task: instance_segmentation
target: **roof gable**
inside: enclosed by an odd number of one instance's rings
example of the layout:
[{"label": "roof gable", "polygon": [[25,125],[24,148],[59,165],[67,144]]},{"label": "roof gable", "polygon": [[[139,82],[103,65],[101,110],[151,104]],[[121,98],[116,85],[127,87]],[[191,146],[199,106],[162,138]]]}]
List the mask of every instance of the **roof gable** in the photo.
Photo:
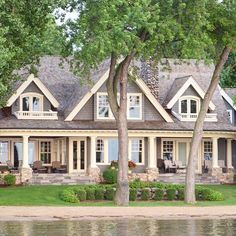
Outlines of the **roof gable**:
[{"label": "roof gable", "polygon": [[[234,102],[231,96],[228,95],[225,90],[218,85],[220,92],[222,96],[235,111],[236,109],[236,105],[235,107]],[[235,90],[235,95],[236,93],[236,88]]]},{"label": "roof gable", "polygon": [[29,75],[27,79],[21,84],[13,95],[8,99],[7,104],[8,107],[12,105],[16,100],[25,90],[33,81],[41,91],[44,94],[54,107],[58,108],[59,107],[59,103],[58,102],[55,98],[47,88],[41,81],[41,80],[33,76],[35,75],[32,74],[30,75]]},{"label": "roof gable", "polygon": [[[175,80],[169,92],[165,102],[164,103],[168,109],[171,109],[178,100],[191,85],[203,100],[204,99],[205,93],[195,80],[194,80],[192,76],[186,76],[188,77],[179,78],[175,79]],[[209,107],[211,110],[215,110],[215,105],[211,102],[210,101]]]},{"label": "roof gable", "polygon": [[[81,100],[68,116],[66,117],[65,121],[72,121],[74,118],[87,102],[101,87],[106,81],[108,77],[109,73],[109,68],[105,73],[90,90]],[[135,81],[135,82],[148,99],[164,119],[167,122],[173,122],[173,121],[169,115],[157,100],[151,92],[150,90],[143,80],[139,78],[138,77]]]}]

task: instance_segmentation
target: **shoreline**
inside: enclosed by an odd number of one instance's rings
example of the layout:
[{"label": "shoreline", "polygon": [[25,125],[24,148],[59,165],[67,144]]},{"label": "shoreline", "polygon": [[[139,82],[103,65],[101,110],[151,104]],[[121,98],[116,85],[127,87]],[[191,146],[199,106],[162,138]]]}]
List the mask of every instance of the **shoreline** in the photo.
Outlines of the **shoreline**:
[{"label": "shoreline", "polygon": [[173,219],[171,220],[190,219],[236,219],[236,206],[227,206],[205,207],[196,207],[192,206],[186,207],[117,207],[54,207],[39,206],[37,207],[15,206],[0,206],[0,212],[2,213],[0,216],[0,221],[47,221],[70,220],[100,220],[123,219],[147,219],[164,220]]}]

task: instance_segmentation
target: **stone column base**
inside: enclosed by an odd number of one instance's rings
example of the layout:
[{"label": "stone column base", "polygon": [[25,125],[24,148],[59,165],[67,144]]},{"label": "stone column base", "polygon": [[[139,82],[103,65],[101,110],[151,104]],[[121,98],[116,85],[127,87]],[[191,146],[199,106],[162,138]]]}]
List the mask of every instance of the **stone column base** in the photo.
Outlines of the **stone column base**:
[{"label": "stone column base", "polygon": [[214,176],[219,177],[217,176],[222,175],[222,169],[220,168],[212,168],[210,171],[211,175]]},{"label": "stone column base", "polygon": [[159,172],[158,168],[147,168],[145,171],[147,175],[147,180],[150,181],[157,181],[159,176]]},{"label": "stone column base", "polygon": [[89,167],[88,172],[89,176],[93,177],[94,178],[96,182],[101,182],[102,178],[101,180],[101,172],[99,168],[97,167]]},{"label": "stone column base", "polygon": [[19,171],[20,171],[20,175],[21,183],[27,183],[32,177],[32,172],[33,172],[31,168],[20,168]]}]

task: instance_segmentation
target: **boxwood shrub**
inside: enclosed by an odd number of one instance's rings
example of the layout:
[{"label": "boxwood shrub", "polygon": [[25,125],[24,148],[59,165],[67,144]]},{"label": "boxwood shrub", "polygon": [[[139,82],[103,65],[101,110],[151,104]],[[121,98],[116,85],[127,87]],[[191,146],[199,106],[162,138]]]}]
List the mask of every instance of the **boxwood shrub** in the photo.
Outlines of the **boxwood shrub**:
[{"label": "boxwood shrub", "polygon": [[63,190],[60,194],[60,199],[66,202],[74,203],[78,203],[79,201],[75,192],[73,189],[67,189]]},{"label": "boxwood shrub", "polygon": [[95,200],[95,189],[93,188],[87,188],[86,191],[86,199],[89,200]]},{"label": "boxwood shrub", "polygon": [[102,188],[97,188],[99,189],[95,189],[95,199],[98,200],[104,200],[104,189]]},{"label": "boxwood shrub", "polygon": [[110,200],[110,201],[114,200],[115,193],[115,189],[113,188],[108,188],[107,190],[106,188],[105,194],[105,198],[106,200]]},{"label": "boxwood shrub", "polygon": [[176,189],[174,188],[169,188],[166,190],[166,194],[167,200],[174,200],[176,197]]},{"label": "boxwood shrub", "polygon": [[112,184],[116,183],[117,181],[117,176],[118,172],[117,169],[111,168],[106,169],[103,173],[103,177],[105,181],[106,182]]},{"label": "boxwood shrub", "polygon": [[150,198],[150,194],[151,196],[150,191],[150,189],[148,188],[143,188],[145,189],[141,189],[141,200],[149,200]]},{"label": "boxwood shrub", "polygon": [[12,174],[8,174],[4,176],[3,179],[5,184],[9,186],[15,185],[16,181],[16,176]]},{"label": "boxwood shrub", "polygon": [[76,193],[79,200],[81,201],[85,201],[86,199],[86,191],[85,190],[81,188],[82,189],[78,189]]},{"label": "boxwood shrub", "polygon": [[163,200],[164,196],[164,190],[162,189],[156,188],[158,189],[155,189],[154,195],[153,199],[158,201]]},{"label": "boxwood shrub", "polygon": [[129,200],[131,201],[135,201],[137,198],[137,189],[133,188],[129,190]]}]

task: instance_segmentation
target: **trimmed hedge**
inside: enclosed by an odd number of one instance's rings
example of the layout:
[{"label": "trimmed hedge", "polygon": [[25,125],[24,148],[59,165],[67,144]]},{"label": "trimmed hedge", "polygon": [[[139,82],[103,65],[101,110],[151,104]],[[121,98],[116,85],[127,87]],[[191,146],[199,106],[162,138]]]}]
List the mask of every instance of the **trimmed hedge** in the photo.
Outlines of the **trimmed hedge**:
[{"label": "trimmed hedge", "polygon": [[137,198],[137,189],[133,188],[130,188],[129,193],[129,200],[131,201],[135,201]]},{"label": "trimmed hedge", "polygon": [[[136,182],[131,183],[129,199],[130,201],[141,200],[158,200],[156,201],[165,200],[184,200],[184,185],[180,185],[157,183],[151,183],[138,181],[134,181]],[[108,184],[106,185],[81,185],[72,188],[66,189],[60,194],[60,198],[64,201],[74,203],[81,201],[88,200],[110,200],[110,201],[114,200],[115,193],[116,189],[115,185]],[[196,199],[203,201],[220,201],[224,200],[223,194],[212,189],[206,187],[200,186],[196,186]],[[136,189],[134,186],[143,186]],[[155,187],[149,187],[152,186],[158,186],[161,188]]]},{"label": "trimmed hedge", "polygon": [[117,176],[118,172],[117,169],[113,168],[110,168],[106,169],[103,173],[103,177],[105,181],[106,182],[112,184],[116,183],[117,181]]},{"label": "trimmed hedge", "polygon": [[164,196],[164,190],[162,189],[156,188],[158,189],[155,189],[154,195],[153,199],[158,201],[163,200]]},{"label": "trimmed hedge", "polygon": [[3,179],[5,184],[9,186],[15,185],[16,181],[16,176],[12,174],[8,174],[4,176]]}]

